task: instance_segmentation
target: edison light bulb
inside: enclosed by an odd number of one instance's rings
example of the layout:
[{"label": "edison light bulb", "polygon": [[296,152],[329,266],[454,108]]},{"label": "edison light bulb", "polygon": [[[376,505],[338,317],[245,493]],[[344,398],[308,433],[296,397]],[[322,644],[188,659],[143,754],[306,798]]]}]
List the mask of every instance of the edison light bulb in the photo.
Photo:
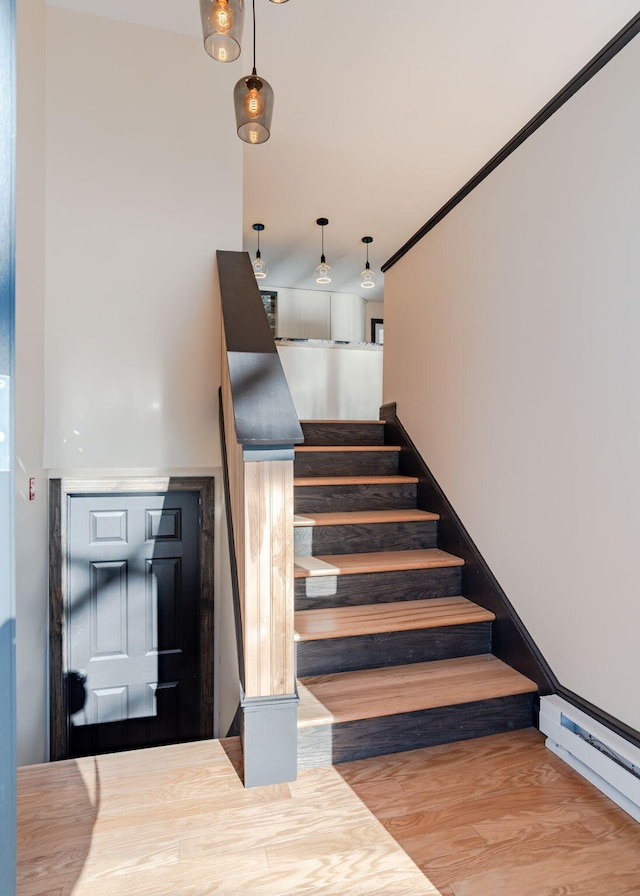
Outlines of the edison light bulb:
[{"label": "edison light bulb", "polygon": [[232,28],[234,21],[233,13],[228,4],[228,0],[217,0],[213,12],[213,23],[216,31],[220,33],[226,33]]},{"label": "edison light bulb", "polygon": [[248,92],[245,102],[246,104],[247,113],[251,119],[255,119],[261,116],[264,112],[264,99],[260,96],[258,87],[252,87]]},{"label": "edison light bulb", "polygon": [[238,137],[247,143],[258,144],[268,141],[270,134],[270,126],[273,103],[273,90],[266,80],[258,78],[254,69],[251,75],[240,79],[234,89],[234,103]]}]

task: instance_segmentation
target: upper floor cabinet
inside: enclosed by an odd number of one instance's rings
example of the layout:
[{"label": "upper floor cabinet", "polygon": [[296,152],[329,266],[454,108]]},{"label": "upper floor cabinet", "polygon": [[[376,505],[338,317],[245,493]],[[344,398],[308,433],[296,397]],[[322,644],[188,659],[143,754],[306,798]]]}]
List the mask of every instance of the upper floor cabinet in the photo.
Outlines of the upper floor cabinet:
[{"label": "upper floor cabinet", "polygon": [[332,293],[310,290],[300,290],[288,288],[277,288],[277,318],[276,333],[277,337],[318,339],[362,342],[365,338],[364,330],[365,320],[365,301],[358,296],[344,293]]},{"label": "upper floor cabinet", "polygon": [[326,339],[330,338],[330,295],[319,291],[278,288],[277,293],[277,324],[276,333],[279,337]]},{"label": "upper floor cabinet", "polygon": [[365,301],[355,294],[336,293],[332,295],[331,308],[331,339],[337,341],[360,342],[365,340],[364,330],[365,326]]}]

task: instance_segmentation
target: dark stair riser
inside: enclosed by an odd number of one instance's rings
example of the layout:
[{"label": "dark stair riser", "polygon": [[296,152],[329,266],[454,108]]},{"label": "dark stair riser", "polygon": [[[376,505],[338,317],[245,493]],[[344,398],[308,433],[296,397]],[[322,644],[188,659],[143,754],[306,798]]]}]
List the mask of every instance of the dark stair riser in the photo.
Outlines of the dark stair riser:
[{"label": "dark stair riser", "polygon": [[362,510],[401,509],[416,509],[416,483],[405,483],[382,484],[373,484],[318,486],[296,486],[294,492],[294,513],[344,512]]},{"label": "dark stair riser", "polygon": [[295,454],[294,471],[294,476],[299,477],[329,476],[380,475],[397,475],[399,468],[399,452],[391,451],[351,451],[347,452],[299,452]]},{"label": "dark stair riser", "polygon": [[298,766],[299,770],[410,750],[516,730],[534,725],[537,696],[533,694],[524,694],[414,712],[335,724],[300,728],[298,732]]},{"label": "dark stair riser", "polygon": [[298,526],[294,531],[295,556],[371,552],[420,549],[437,547],[437,520],[396,523],[382,523],[321,526]]},{"label": "dark stair riser", "polygon": [[437,567],[429,569],[408,570],[333,576],[311,576],[295,578],[295,610],[314,609],[408,600],[426,599],[460,595],[462,567]]},{"label": "dark stair riser", "polygon": [[384,445],[384,434],[385,426],[377,423],[358,423],[340,422],[334,423],[306,422],[301,424],[304,437],[304,444],[313,446],[336,445]]},{"label": "dark stair riser", "polygon": [[366,635],[297,642],[297,675],[301,677],[327,674],[440,660],[489,653],[491,649],[491,621],[427,629],[370,634]]}]

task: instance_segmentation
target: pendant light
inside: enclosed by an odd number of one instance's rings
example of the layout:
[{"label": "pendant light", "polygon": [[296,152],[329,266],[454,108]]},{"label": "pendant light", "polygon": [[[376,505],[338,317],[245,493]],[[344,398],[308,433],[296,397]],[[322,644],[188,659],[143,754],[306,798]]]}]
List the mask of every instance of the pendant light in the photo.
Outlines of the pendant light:
[{"label": "pendant light", "polygon": [[234,89],[234,102],[238,137],[245,142],[252,144],[264,143],[269,139],[274,100],[273,90],[267,81],[257,76],[255,61],[256,50],[255,0],[252,0],[253,14],[253,67],[252,74],[239,80]]},{"label": "pendant light", "polygon": [[257,232],[257,248],[255,260],[253,264],[253,270],[256,279],[264,279],[268,272],[268,267],[266,263],[262,261],[260,249],[260,232],[264,231],[266,225],[259,223],[252,224],[253,230]]},{"label": "pendant light", "polygon": [[376,280],[374,272],[370,268],[368,252],[369,245],[374,239],[370,236],[366,236],[362,238],[362,242],[366,244],[366,263],[365,268],[361,273],[361,288],[372,288],[375,286]]},{"label": "pendant light", "polygon": [[244,21],[244,0],[200,0],[200,7],[205,51],[214,59],[221,62],[231,62],[239,57],[241,50],[240,42],[242,37]]},{"label": "pendant light", "polygon": [[331,282],[331,268],[326,262],[324,252],[324,228],[329,222],[327,218],[319,218],[315,221],[317,225],[321,226],[322,230],[321,257],[321,263],[316,268],[314,274],[317,283],[324,284]]}]

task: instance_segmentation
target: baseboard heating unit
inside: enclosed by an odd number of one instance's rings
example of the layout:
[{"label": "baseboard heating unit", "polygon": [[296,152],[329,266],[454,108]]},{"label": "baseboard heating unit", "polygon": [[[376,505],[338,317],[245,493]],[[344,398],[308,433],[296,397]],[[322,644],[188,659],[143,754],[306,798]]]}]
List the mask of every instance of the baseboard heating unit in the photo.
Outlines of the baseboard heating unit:
[{"label": "baseboard heating unit", "polygon": [[546,746],[592,783],[636,820],[640,822],[640,750],[626,740],[556,695],[540,698],[540,731],[547,736]]}]

